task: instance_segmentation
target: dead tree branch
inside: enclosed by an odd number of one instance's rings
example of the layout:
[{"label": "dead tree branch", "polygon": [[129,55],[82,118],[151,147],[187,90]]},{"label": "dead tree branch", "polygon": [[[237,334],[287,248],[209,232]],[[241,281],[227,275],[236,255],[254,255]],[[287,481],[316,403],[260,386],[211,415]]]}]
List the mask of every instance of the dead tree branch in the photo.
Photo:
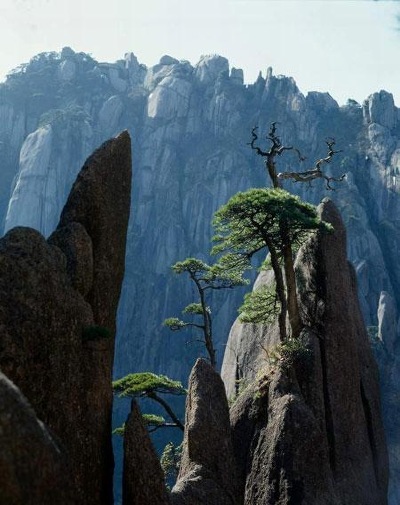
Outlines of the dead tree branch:
[{"label": "dead tree branch", "polygon": [[276,134],[276,126],[277,122],[273,122],[271,125],[270,130],[266,137],[272,144],[268,151],[263,150],[258,146],[256,144],[258,137],[257,132],[258,128],[256,125],[252,130],[252,139],[250,143],[248,143],[256,153],[266,159],[264,161],[266,168],[274,187],[280,187],[280,183],[276,171],[275,160],[276,156],[279,156],[286,151],[292,151],[296,152],[300,161],[304,161],[306,159],[301,155],[300,151],[292,146],[283,146],[280,139]]},{"label": "dead tree branch", "polygon": [[326,182],[326,189],[332,191],[336,190],[329,184],[332,182],[341,182],[346,176],[346,174],[343,174],[339,177],[329,177],[321,170],[321,166],[326,163],[326,164],[330,163],[334,155],[343,151],[339,150],[334,150],[335,142],[334,138],[330,138],[325,141],[328,147],[328,152],[327,156],[316,161],[315,168],[311,169],[307,171],[299,172],[282,172],[277,175],[278,179],[291,179],[295,182],[307,182],[311,183],[311,181],[320,178],[324,179]]}]

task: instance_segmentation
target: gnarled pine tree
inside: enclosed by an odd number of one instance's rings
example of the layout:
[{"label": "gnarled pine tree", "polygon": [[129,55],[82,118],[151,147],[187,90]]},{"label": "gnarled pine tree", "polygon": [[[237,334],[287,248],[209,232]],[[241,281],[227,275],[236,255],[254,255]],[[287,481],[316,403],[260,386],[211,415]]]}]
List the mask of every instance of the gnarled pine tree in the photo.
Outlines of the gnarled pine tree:
[{"label": "gnarled pine tree", "polygon": [[211,309],[207,302],[207,292],[211,290],[231,289],[236,286],[244,284],[248,282],[242,278],[243,266],[239,261],[231,262],[228,254],[217,263],[211,266],[201,260],[194,258],[188,258],[181,262],[178,262],[172,266],[173,271],[178,274],[187,273],[194,284],[198,293],[199,298],[197,302],[188,304],[181,313],[199,316],[201,322],[185,321],[175,317],[169,318],[164,321],[164,324],[174,331],[178,331],[184,328],[193,327],[201,330],[203,337],[200,342],[204,344],[208,354],[211,366],[216,369],[216,351],[214,347],[212,323]]},{"label": "gnarled pine tree", "polygon": [[[278,317],[281,340],[287,339],[286,316],[288,314],[292,338],[298,337],[303,326],[298,305],[296,280],[294,266],[294,252],[310,233],[321,228],[329,229],[329,225],[322,222],[317,216],[315,207],[302,201],[281,188],[283,180],[290,179],[296,182],[310,182],[316,179],[325,179],[327,189],[332,190],[331,181],[343,181],[344,175],[339,178],[330,177],[322,171],[322,166],[330,162],[335,154],[339,152],[334,150],[335,143],[334,139],[327,139],[328,152],[327,156],[318,160],[314,168],[303,172],[278,172],[276,167],[277,157],[291,151],[297,154],[299,162],[306,160],[297,148],[283,144],[277,134],[277,123],[273,122],[266,138],[270,145],[268,150],[255,145],[258,140],[257,127],[253,128],[250,146],[260,156],[264,158],[267,174],[273,187],[272,189],[252,189],[234,196],[215,213],[214,225],[218,234],[214,239],[217,244],[213,249],[214,253],[228,252],[248,260],[258,251],[264,248],[269,249],[271,264],[275,277],[275,289],[280,308]],[[251,296],[251,303],[261,304],[267,302],[275,311],[276,306],[271,304],[271,295],[265,292],[260,296]],[[249,311],[250,298],[248,298],[246,316],[248,320],[260,317],[260,310]]]}]

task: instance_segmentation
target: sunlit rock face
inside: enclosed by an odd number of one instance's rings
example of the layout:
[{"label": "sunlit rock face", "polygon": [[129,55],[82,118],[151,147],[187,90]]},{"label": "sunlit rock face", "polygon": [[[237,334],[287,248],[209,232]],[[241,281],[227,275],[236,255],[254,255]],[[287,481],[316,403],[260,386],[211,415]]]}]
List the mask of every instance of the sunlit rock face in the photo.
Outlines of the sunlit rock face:
[{"label": "sunlit rock face", "polygon": [[[38,55],[24,68],[12,74],[0,89],[0,151],[2,175],[0,194],[0,212],[7,229],[28,219],[46,235],[54,226],[73,181],[86,156],[105,139],[123,129],[130,130],[136,155],[125,281],[119,311],[115,374],[119,376],[130,371],[150,369],[185,379],[195,359],[203,351],[194,345],[184,345],[192,340],[189,335],[170,334],[161,324],[164,318],[175,315],[192,299],[192,288],[186,280],[173,278],[169,265],[191,254],[207,259],[212,233],[210,222],[214,211],[237,191],[266,184],[263,162],[247,145],[252,127],[257,124],[263,140],[272,121],[279,121],[279,133],[284,143],[297,146],[308,159],[301,165],[306,170],[326,154],[325,138],[334,136],[337,148],[342,150],[325,169],[332,175],[348,174],[330,195],[339,208],[348,231],[348,254],[357,272],[360,301],[365,321],[373,333],[379,328],[393,328],[399,319],[400,287],[400,265],[397,258],[400,242],[399,210],[400,156],[399,112],[390,93],[383,91],[373,94],[361,105],[351,100],[341,108],[328,93],[301,94],[293,78],[274,76],[271,68],[253,84],[244,86],[239,69],[230,70],[228,61],[220,56],[205,56],[195,65],[164,55],[155,67],[147,68],[130,52],[114,64],[99,63],[87,55],[66,48],[61,52]],[[217,352],[221,362],[227,336],[242,295],[239,289],[224,296],[220,293],[212,299]],[[398,330],[392,338],[385,337],[393,350],[384,349],[379,353],[384,388],[397,391],[399,365]],[[317,181],[310,187],[286,182],[286,188],[317,204],[327,193],[323,183]],[[390,315],[390,325],[378,318],[378,306],[383,290],[394,300],[393,310],[380,312]],[[288,153],[279,159],[279,171],[294,170],[298,165],[297,157]],[[388,426],[397,418],[398,403],[387,398],[384,407]],[[397,430],[390,428],[389,441]],[[397,458],[393,443],[392,462]]]}]

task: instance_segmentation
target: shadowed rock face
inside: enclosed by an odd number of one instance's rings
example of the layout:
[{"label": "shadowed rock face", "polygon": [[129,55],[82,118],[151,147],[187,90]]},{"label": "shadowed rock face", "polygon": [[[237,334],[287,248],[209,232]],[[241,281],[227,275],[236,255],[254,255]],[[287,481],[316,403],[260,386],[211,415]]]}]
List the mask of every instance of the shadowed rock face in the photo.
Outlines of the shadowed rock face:
[{"label": "shadowed rock face", "polygon": [[15,385],[0,372],[0,505],[18,505],[22,504],[41,505],[72,505],[76,502],[72,498],[70,478],[66,458],[61,449],[48,432],[42,423],[38,420],[34,411]]},{"label": "shadowed rock face", "polygon": [[185,429],[182,458],[178,479],[172,493],[172,500],[174,505],[234,505],[238,503],[236,469],[233,454],[228,405],[224,388],[221,378],[205,360],[198,359],[192,371],[189,381],[189,390],[186,405]]},{"label": "shadowed rock face", "polygon": [[[310,239],[299,252],[296,264],[296,271],[301,289],[301,308],[305,328],[300,336],[311,351],[311,355],[298,356],[291,368],[276,367],[270,370],[264,360],[265,376],[251,385],[236,402],[231,412],[235,452],[240,468],[242,490],[245,505],[277,504],[338,505],[346,503],[357,505],[383,505],[387,503],[388,461],[380,407],[378,371],[370,349],[359,306],[354,272],[346,259],[346,233],[340,217],[332,202],[325,200],[319,209],[322,219],[331,223],[335,230],[333,234],[320,234]],[[246,345],[253,345],[250,338]]]},{"label": "shadowed rock face", "polygon": [[0,241],[0,324],[2,337],[0,344],[0,368],[18,386],[34,408],[37,415],[61,441],[73,472],[71,485],[78,503],[98,505],[112,503],[112,480],[113,460],[111,444],[111,413],[112,397],[111,382],[115,329],[115,318],[124,269],[126,233],[130,206],[131,157],[129,135],[125,131],[99,148],[86,162],[73,188],[55,233],[46,241],[40,233],[28,228],[13,228]]},{"label": "shadowed rock face", "polygon": [[157,455],[149,437],[147,429],[144,425],[140,411],[136,402],[132,400],[132,405],[131,412],[125,424],[124,439],[124,457],[123,480],[123,505],[169,505],[170,502],[165,483],[164,475]]}]

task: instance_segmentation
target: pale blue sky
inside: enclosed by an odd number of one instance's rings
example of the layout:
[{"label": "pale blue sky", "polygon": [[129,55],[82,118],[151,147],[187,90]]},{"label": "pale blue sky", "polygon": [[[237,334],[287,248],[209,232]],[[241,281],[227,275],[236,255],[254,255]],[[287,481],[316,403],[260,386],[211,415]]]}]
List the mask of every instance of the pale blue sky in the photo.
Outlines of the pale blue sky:
[{"label": "pale blue sky", "polygon": [[1,0],[0,7],[0,80],[10,70],[39,52],[57,50],[68,45],[75,50],[88,52],[101,61],[114,61],[130,50],[136,54],[140,62],[149,66],[155,64],[164,53],[196,64],[201,55],[218,53],[228,58],[232,66],[243,68],[246,82],[254,82],[260,69],[265,76],[266,67],[272,66],[275,74],[293,75],[303,94],[310,90],[329,91],[341,104],[351,97],[361,102],[372,92],[386,89],[394,94],[396,103],[400,106],[400,33],[397,29],[396,15],[400,13],[400,3],[387,1],[339,0],[171,0],[109,0]]}]

